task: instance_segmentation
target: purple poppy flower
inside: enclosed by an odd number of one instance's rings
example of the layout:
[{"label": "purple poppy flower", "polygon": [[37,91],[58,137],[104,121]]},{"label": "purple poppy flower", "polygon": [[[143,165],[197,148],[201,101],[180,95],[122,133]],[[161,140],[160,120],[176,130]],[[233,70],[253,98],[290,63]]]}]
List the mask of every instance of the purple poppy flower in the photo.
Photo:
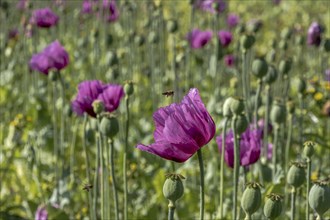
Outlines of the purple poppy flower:
[{"label": "purple poppy flower", "polygon": [[330,69],[326,69],[328,70],[325,70],[325,81],[330,82]]},{"label": "purple poppy flower", "polygon": [[41,52],[41,53],[34,54],[31,59],[29,63],[29,66],[31,70],[34,70],[44,74],[48,75],[49,70],[53,67],[53,62],[46,54]]},{"label": "purple poppy flower", "polygon": [[123,97],[124,95],[124,91],[122,86],[120,85],[110,84],[109,83],[101,94],[99,94],[97,99],[103,102],[105,107],[106,111],[111,112],[115,111],[118,107],[120,103],[120,101]]},{"label": "purple poppy flower", "polygon": [[67,52],[62,46],[59,42],[58,39],[47,46],[43,51],[43,53],[44,53],[52,60],[53,64],[52,68],[55,68],[56,70],[60,70],[66,67],[69,63],[69,56]]},{"label": "purple poppy flower", "polygon": [[82,3],[82,8],[81,13],[85,14],[89,14],[93,12],[93,2],[90,0],[84,0],[83,5]]},{"label": "purple poppy flower", "polygon": [[218,32],[218,36],[221,44],[223,47],[227,47],[232,41],[232,37],[233,39],[231,32],[224,30],[222,30]]},{"label": "purple poppy flower", "polygon": [[235,59],[234,55],[229,54],[231,55],[226,55],[224,58],[224,60],[225,64],[229,67],[233,67],[235,63]]},{"label": "purple poppy flower", "polygon": [[136,147],[141,150],[157,155],[165,159],[177,162],[184,162],[190,158],[194,153],[209,142],[214,137],[215,131],[215,125],[213,119],[207,111],[200,97],[199,92],[196,88],[192,88],[179,104],[175,103],[172,104],[163,108],[158,109],[153,116],[156,128],[154,134],[155,143],[148,146],[139,143]]},{"label": "purple poppy flower", "polygon": [[198,29],[195,29],[187,35],[187,40],[189,41],[190,47],[196,49],[204,47],[211,39],[212,37],[212,32],[210,31],[202,31]]},{"label": "purple poppy flower", "polygon": [[227,18],[227,24],[229,28],[233,28],[237,26],[240,20],[239,16],[235,14],[232,13],[228,15]]},{"label": "purple poppy flower", "polygon": [[115,0],[103,0],[103,9],[105,12],[105,17],[106,21],[111,22],[112,22],[116,21],[119,17],[119,11],[117,7],[116,2]]},{"label": "purple poppy flower", "polygon": [[36,24],[38,27],[47,28],[51,27],[57,24],[59,18],[49,7],[41,9],[34,10],[30,21],[32,24]]},{"label": "purple poppy flower", "polygon": [[[265,120],[264,119],[260,119],[259,121],[258,119],[258,126],[262,131],[262,136],[263,134],[265,124]],[[273,128],[274,127],[270,124],[272,123],[268,123],[268,134],[270,134],[272,132]]]},{"label": "purple poppy flower", "polygon": [[48,220],[48,213],[45,207],[46,206],[40,205],[39,206],[35,214],[35,220]]},{"label": "purple poppy flower", "polygon": [[322,28],[317,22],[313,22],[310,26],[308,30],[307,39],[307,44],[310,45],[319,46],[321,42],[321,38]]},{"label": "purple poppy flower", "polygon": [[223,0],[195,0],[194,7],[200,9],[200,10],[209,12],[213,14],[217,13],[221,13],[222,12],[226,9],[227,5],[225,1]]},{"label": "purple poppy flower", "polygon": [[[256,130],[252,130],[252,125],[250,125],[248,129],[243,133],[242,132],[240,143],[240,165],[243,166],[247,166],[257,162],[260,157],[260,153],[262,142],[262,130],[260,129]],[[226,162],[229,167],[233,168],[234,164],[234,141],[233,132],[231,131],[226,135],[225,148],[225,156],[224,158]],[[216,138],[216,141],[221,155],[222,141],[222,137],[221,135]]]},{"label": "purple poppy flower", "polygon": [[72,108],[75,113],[80,116],[84,113],[86,113],[93,117],[97,117],[93,109],[92,103],[94,102],[103,91],[105,87],[101,81],[97,80],[93,80],[91,81],[87,81],[81,82],[78,86],[78,93],[75,99],[72,103]]}]

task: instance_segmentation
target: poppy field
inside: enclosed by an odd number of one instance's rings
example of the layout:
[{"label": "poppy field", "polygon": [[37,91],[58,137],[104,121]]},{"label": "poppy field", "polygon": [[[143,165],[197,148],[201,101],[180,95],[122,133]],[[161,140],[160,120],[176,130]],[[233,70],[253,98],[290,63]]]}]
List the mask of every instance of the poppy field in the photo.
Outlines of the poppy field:
[{"label": "poppy field", "polygon": [[276,219],[305,220],[330,220],[330,2],[321,0],[251,0],[245,1],[225,0],[0,0],[1,33],[0,39],[0,220],[63,220],[68,219],[97,220],[148,220],[161,219],[238,220],[272,220]]}]

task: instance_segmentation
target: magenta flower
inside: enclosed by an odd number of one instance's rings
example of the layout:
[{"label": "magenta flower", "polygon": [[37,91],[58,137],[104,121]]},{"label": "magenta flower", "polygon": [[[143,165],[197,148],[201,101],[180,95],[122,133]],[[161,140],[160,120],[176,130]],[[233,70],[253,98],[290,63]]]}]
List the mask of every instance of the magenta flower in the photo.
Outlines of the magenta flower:
[{"label": "magenta flower", "polygon": [[232,41],[232,37],[233,39],[231,32],[224,30],[222,30],[218,32],[218,36],[221,44],[223,47],[227,47]]},{"label": "magenta flower", "polygon": [[34,54],[31,59],[29,63],[30,70],[31,69],[37,71],[44,74],[48,75],[49,70],[53,67],[53,61],[45,54],[41,52],[41,53]]},{"label": "magenta flower", "polygon": [[228,15],[227,18],[227,24],[229,28],[233,28],[237,26],[240,20],[239,16],[235,14],[232,13]]},{"label": "magenta flower", "polygon": [[103,9],[105,13],[105,17],[106,21],[111,22],[112,22],[116,21],[119,17],[119,11],[117,7],[116,2],[115,0],[103,0]]},{"label": "magenta flower", "polygon": [[11,29],[8,33],[8,39],[17,39],[19,34],[19,32],[17,28],[13,29]]},{"label": "magenta flower", "polygon": [[235,63],[235,59],[234,55],[228,54],[230,55],[226,55],[224,58],[224,60],[225,64],[229,67],[233,67]]},{"label": "magenta flower", "polygon": [[210,31],[202,31],[198,29],[193,29],[193,31],[189,33],[188,32],[187,39],[189,41],[190,47],[194,49],[198,49],[203,47],[211,40],[212,36],[212,32]]},{"label": "magenta flower", "polygon": [[[252,124],[243,134],[242,132],[240,143],[240,165],[243,166],[247,166],[257,162],[260,157],[260,152],[262,144],[262,130],[260,129],[256,130],[252,130]],[[234,164],[234,141],[233,132],[231,131],[226,135],[225,148],[225,156],[224,158],[226,163],[229,167],[233,168]],[[220,154],[223,152],[221,152],[222,144],[222,137],[221,135],[216,138],[216,140]]]},{"label": "magenta flower", "polygon": [[215,125],[213,120],[204,105],[200,97],[199,92],[196,88],[192,88],[179,104],[175,103],[172,104],[163,108],[158,109],[153,115],[156,128],[154,134],[155,143],[148,146],[139,143],[136,147],[139,149],[161,157],[165,159],[177,162],[184,162],[194,155],[194,153],[205,145],[214,137],[215,131]]},{"label": "magenta flower", "polygon": [[103,102],[105,107],[105,110],[109,112],[111,112],[115,111],[118,107],[120,103],[120,101],[123,97],[124,95],[124,91],[122,85],[108,84],[101,94],[99,94],[97,99]]},{"label": "magenta flower", "polygon": [[30,23],[35,24],[39,27],[44,28],[48,28],[57,25],[59,18],[49,7],[41,9],[34,10],[31,18]]},{"label": "magenta flower", "polygon": [[48,213],[45,207],[46,206],[40,205],[39,205],[35,214],[35,220],[48,220]]},{"label": "magenta flower", "polygon": [[209,12],[213,14],[217,13],[221,13],[222,12],[226,9],[227,5],[225,1],[223,0],[195,0],[194,7],[199,9],[203,11]]},{"label": "magenta flower", "polygon": [[93,9],[93,2],[90,0],[84,0],[83,4],[82,5],[81,13],[85,14],[89,14],[92,13]]},{"label": "magenta flower", "polygon": [[313,22],[310,26],[308,30],[307,39],[307,44],[310,45],[319,46],[321,42],[321,38],[322,28],[317,22]]},{"label": "magenta flower", "polygon": [[97,117],[93,109],[92,103],[95,101],[104,90],[105,87],[101,81],[97,80],[93,80],[91,81],[87,81],[81,82],[78,86],[78,93],[75,99],[72,103],[72,108],[75,113],[80,116],[86,113],[93,117]]}]

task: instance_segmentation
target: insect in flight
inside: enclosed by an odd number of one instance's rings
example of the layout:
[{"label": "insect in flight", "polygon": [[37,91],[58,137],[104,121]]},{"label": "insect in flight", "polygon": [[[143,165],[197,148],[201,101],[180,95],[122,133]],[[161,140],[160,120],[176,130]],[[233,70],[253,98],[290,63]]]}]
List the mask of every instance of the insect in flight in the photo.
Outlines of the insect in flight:
[{"label": "insect in flight", "polygon": [[84,184],[82,189],[85,191],[89,192],[89,189],[90,191],[93,187],[93,185],[91,184],[85,183],[87,184]]},{"label": "insect in flight", "polygon": [[167,97],[172,96],[174,95],[174,91],[173,90],[169,90],[164,92],[161,94]]}]

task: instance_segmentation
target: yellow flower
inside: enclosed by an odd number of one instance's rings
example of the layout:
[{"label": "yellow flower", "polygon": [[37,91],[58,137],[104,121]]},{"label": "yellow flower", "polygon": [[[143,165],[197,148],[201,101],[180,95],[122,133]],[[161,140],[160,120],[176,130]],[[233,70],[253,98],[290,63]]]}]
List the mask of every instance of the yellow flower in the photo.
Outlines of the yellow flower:
[{"label": "yellow flower", "polygon": [[323,99],[323,94],[319,92],[318,91],[315,95],[314,93],[314,99],[317,101],[319,101]]}]

